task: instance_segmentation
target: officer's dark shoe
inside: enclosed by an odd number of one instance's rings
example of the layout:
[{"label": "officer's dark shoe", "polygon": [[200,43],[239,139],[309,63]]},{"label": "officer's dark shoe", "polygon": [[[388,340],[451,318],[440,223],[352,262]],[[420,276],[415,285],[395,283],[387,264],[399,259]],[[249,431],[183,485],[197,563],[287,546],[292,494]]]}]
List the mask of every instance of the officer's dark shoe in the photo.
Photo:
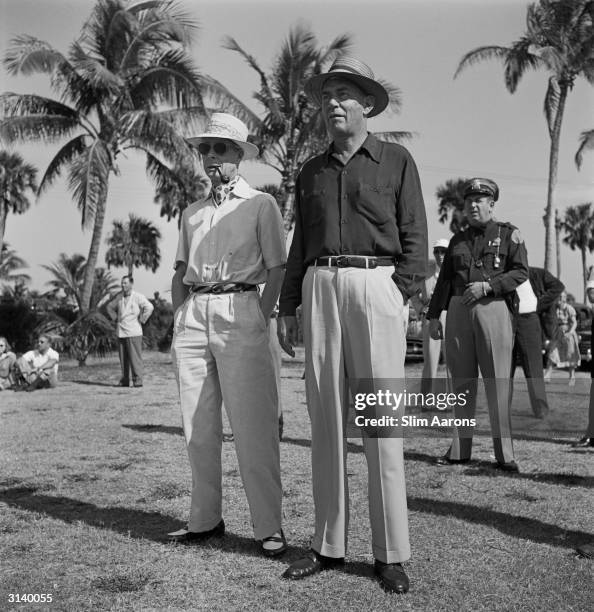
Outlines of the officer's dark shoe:
[{"label": "officer's dark shoe", "polygon": [[579,448],[594,447],[594,438],[589,437],[585,437],[575,442],[570,445],[574,448]]},{"label": "officer's dark shoe", "polygon": [[514,461],[509,461],[511,462],[498,462],[495,464],[495,468],[504,471],[516,473],[519,473],[519,468],[518,464]]},{"label": "officer's dark shoe", "polygon": [[121,380],[120,380],[117,386],[122,387],[129,387],[129,381]]},{"label": "officer's dark shoe", "polygon": [[461,464],[465,464],[469,463],[470,459],[450,459],[448,455],[446,455],[434,459],[434,463],[441,466],[450,465]]},{"label": "officer's dark shoe", "polygon": [[576,547],[576,551],[580,557],[584,557],[590,559],[594,559],[594,543],[586,543]]},{"label": "officer's dark shoe", "polygon": [[384,590],[392,593],[403,594],[408,592],[409,588],[409,579],[400,563],[391,563],[387,564],[375,559],[374,572],[380,584]]},{"label": "officer's dark shoe", "polygon": [[199,543],[213,537],[223,537],[225,530],[225,525],[222,518],[221,521],[213,528],[209,530],[198,532],[193,532],[182,529],[182,530],[168,534],[170,543],[188,544]]},{"label": "officer's dark shoe", "polygon": [[344,558],[333,558],[322,555],[311,549],[304,557],[299,559],[292,564],[287,569],[282,575],[283,578],[297,580],[311,576],[324,570],[333,568],[344,565]]}]

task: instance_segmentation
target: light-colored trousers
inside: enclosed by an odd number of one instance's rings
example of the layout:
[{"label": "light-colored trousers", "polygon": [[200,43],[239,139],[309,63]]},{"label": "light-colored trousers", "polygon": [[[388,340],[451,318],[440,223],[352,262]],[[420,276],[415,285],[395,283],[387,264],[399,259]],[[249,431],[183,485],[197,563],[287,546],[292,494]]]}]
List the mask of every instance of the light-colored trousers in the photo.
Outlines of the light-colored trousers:
[{"label": "light-colored trousers", "polygon": [[[390,265],[373,269],[310,267],[306,273],[303,284],[303,318],[305,349],[306,395],[312,430],[312,473],[315,514],[315,530],[312,547],[318,553],[331,557],[344,557],[346,553],[349,517],[346,461],[347,455],[346,427],[349,403],[348,379],[404,379],[404,365],[408,306],[404,306],[402,295],[390,277],[394,270]],[[363,436],[363,443],[368,469],[368,490],[373,552],[375,558],[386,563],[406,561],[410,556],[402,438],[370,438]]]},{"label": "light-colored trousers", "polygon": [[[511,314],[504,300],[499,298],[483,298],[473,306],[463,305],[461,297],[452,297],[448,307],[446,334],[446,354],[452,377],[453,393],[467,393],[466,406],[455,405],[455,417],[471,419],[475,416],[479,366],[484,381],[496,460],[502,464],[514,460],[514,454],[511,433],[510,397],[509,390],[511,382],[509,377],[513,345],[513,334]],[[473,427],[455,427],[453,440],[448,457],[454,460],[465,460],[471,458]]]},{"label": "light-colored trousers", "polygon": [[256,292],[222,294],[191,294],[176,313],[172,346],[172,357],[179,389],[183,426],[192,473],[192,491],[189,530],[196,532],[208,530],[216,526],[222,517],[222,468],[221,464],[222,422],[221,407],[224,402],[233,433],[240,472],[249,505],[256,540],[263,539],[280,530],[282,510],[277,408],[278,396],[267,327]]},{"label": "light-colored trousers", "polygon": [[[437,374],[440,355],[442,350],[446,361],[445,340],[435,340],[430,337],[429,330],[429,321],[425,318],[422,325],[423,341],[423,360],[424,360],[422,373],[421,388],[421,393],[432,393],[436,394],[446,392],[450,390],[449,385],[450,373],[446,364],[446,377],[443,379],[437,379]],[[447,314],[446,311],[442,311],[440,318],[445,337],[446,318]]]}]

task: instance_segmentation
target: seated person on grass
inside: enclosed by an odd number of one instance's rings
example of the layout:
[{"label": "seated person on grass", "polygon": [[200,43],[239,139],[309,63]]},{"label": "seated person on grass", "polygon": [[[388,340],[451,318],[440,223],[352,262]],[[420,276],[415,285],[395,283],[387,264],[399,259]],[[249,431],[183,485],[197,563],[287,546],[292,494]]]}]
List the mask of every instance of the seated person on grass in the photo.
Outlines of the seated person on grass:
[{"label": "seated person on grass", "polygon": [[25,390],[30,391],[37,389],[53,387],[57,385],[58,364],[59,360],[59,353],[51,348],[50,340],[48,336],[44,335],[40,335],[37,342],[37,349],[28,351],[17,360],[17,367],[21,377],[21,382],[25,382]]},{"label": "seated person on grass", "polygon": [[16,362],[16,356],[10,349],[10,345],[5,337],[0,336],[0,391],[3,390],[8,389],[13,385],[12,372],[13,367]]}]

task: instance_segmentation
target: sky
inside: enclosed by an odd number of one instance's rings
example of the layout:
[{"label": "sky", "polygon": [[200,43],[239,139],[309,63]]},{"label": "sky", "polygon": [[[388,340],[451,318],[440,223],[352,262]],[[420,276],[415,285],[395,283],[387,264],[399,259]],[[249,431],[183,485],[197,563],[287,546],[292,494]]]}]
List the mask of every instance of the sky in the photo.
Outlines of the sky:
[{"label": "sky", "polygon": [[[260,79],[238,54],[221,48],[222,37],[229,34],[267,70],[291,26],[301,21],[312,27],[321,45],[348,31],[354,38],[353,54],[370,65],[376,74],[401,88],[403,105],[399,115],[382,114],[368,122],[370,131],[405,130],[415,132],[415,138],[405,144],[417,162],[427,210],[430,245],[437,238],[450,236],[448,226],[438,223],[436,189],[447,180],[459,177],[486,176],[498,182],[501,196],[496,206],[496,218],[518,225],[525,240],[531,265],[544,265],[544,227],[542,219],[546,202],[549,138],[542,108],[548,77],[544,70],[527,73],[512,96],[505,88],[501,63],[491,61],[475,65],[453,80],[457,65],[467,51],[486,44],[508,45],[524,33],[527,2],[520,0],[367,0],[355,3],[342,0],[271,0],[265,1],[183,0],[179,3],[200,23],[191,52],[200,71],[212,75],[261,116],[263,110],[252,97]],[[45,291],[50,274],[41,267],[55,261],[61,252],[87,254],[92,234],[81,230],[80,215],[63,181],[57,181],[26,214],[8,216],[5,239],[28,262],[33,288]],[[159,217],[159,207],[153,203],[154,190],[144,171],[144,159],[132,153],[121,165],[121,176],[111,179],[103,241],[98,262],[103,265],[106,239],[114,219],[126,219],[130,211],[151,220],[162,231],[162,264],[155,274],[142,269],[135,272],[135,288],[150,297],[156,290],[168,298],[177,240],[177,223]],[[24,33],[42,38],[64,53],[80,31],[94,4],[93,0],[0,0],[0,47],[3,53],[12,37]],[[594,89],[583,80],[578,80],[567,101],[561,142],[556,202],[560,211],[571,205],[594,201],[594,153],[587,153],[579,173],[573,161],[581,131],[594,128]],[[10,78],[0,66],[0,91],[51,95],[46,76]],[[561,279],[578,300],[582,299],[580,254],[563,245]],[[43,173],[59,147],[35,144],[12,146]],[[279,181],[277,172],[260,163],[242,163],[241,172],[252,186]],[[126,272],[115,268],[116,277]]]}]

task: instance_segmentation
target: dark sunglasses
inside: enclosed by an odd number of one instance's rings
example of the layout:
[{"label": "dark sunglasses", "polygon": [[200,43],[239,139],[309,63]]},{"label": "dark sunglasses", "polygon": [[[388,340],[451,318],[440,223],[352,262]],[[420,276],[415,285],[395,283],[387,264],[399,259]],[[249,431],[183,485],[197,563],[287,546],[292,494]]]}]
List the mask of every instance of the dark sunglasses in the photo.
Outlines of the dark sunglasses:
[{"label": "dark sunglasses", "polygon": [[217,142],[212,145],[209,143],[205,143],[203,142],[198,145],[198,150],[201,155],[205,156],[209,154],[211,147],[217,155],[221,156],[225,155],[230,148],[226,143],[222,142]]}]

